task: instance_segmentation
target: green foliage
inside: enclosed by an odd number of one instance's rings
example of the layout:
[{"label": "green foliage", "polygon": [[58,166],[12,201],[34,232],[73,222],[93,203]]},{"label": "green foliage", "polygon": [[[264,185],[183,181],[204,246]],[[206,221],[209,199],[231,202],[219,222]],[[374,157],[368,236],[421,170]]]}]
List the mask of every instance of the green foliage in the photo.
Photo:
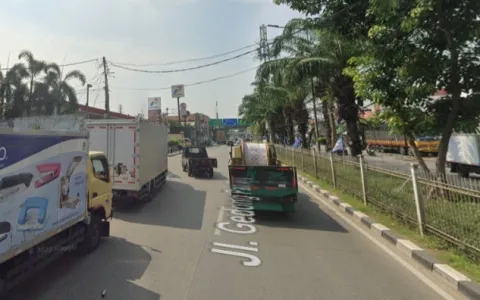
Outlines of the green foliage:
[{"label": "green foliage", "polygon": [[327,143],[327,139],[324,137],[320,137],[317,139],[317,143],[321,145],[326,145]]},{"label": "green foliage", "polygon": [[18,59],[24,61],[15,64],[5,73],[0,72],[0,118],[12,118],[20,116],[25,112],[28,117],[32,113],[33,108],[38,114],[52,114],[56,109],[58,113],[62,112],[67,113],[74,113],[78,108],[78,98],[75,90],[70,84],[70,80],[75,80],[83,86],[87,83],[84,73],[74,69],[63,76],[61,68],[57,64],[35,59],[32,53],[28,51],[23,51],[19,54]]}]

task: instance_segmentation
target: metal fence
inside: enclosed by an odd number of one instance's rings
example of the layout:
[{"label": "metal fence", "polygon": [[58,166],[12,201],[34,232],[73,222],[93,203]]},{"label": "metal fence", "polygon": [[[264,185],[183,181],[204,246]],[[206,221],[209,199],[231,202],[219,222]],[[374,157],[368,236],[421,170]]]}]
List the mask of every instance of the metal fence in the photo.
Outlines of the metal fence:
[{"label": "metal fence", "polygon": [[356,197],[364,203],[392,216],[410,226],[418,228],[421,235],[425,233],[434,235],[457,247],[476,260],[480,260],[480,191],[463,186],[458,186],[437,178],[418,169],[416,165],[412,163],[409,175],[368,165],[362,157],[339,156],[326,153],[319,153],[315,150],[295,149],[290,147],[276,146],[277,158],[284,163],[294,165],[300,170],[343,191]]}]

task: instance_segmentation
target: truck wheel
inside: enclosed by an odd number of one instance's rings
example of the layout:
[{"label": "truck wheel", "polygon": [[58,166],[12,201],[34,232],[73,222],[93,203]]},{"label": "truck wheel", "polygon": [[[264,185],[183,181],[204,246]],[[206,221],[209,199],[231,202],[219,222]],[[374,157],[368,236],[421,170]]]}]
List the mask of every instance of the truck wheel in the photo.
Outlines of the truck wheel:
[{"label": "truck wheel", "polygon": [[213,178],[214,174],[214,171],[212,167],[210,170],[209,168],[208,174],[208,178]]},{"label": "truck wheel", "polygon": [[4,295],[4,293],[6,293],[5,287],[6,285],[5,279],[2,277],[0,277],[0,296]]},{"label": "truck wheel", "polygon": [[190,167],[188,170],[188,176],[191,177],[193,176],[193,171]]},{"label": "truck wheel", "polygon": [[187,169],[185,165],[182,165],[182,168],[183,172],[187,172]]},{"label": "truck wheel", "polygon": [[80,253],[85,254],[94,250],[99,246],[101,240],[102,232],[102,221],[100,216],[97,212],[91,216],[90,224],[86,227],[85,239],[79,246]]}]

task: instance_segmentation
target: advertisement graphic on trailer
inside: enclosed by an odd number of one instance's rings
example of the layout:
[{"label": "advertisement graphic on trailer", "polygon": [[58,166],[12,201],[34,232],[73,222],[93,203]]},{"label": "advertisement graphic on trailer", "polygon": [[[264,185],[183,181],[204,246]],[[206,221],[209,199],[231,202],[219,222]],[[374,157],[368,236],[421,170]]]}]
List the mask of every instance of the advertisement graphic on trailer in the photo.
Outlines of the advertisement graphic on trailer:
[{"label": "advertisement graphic on trailer", "polygon": [[40,235],[56,228],[84,214],[86,210],[87,188],[86,184],[87,166],[86,138],[73,136],[50,136],[7,134],[0,134],[1,147],[0,158],[0,256],[12,248],[16,248]]}]

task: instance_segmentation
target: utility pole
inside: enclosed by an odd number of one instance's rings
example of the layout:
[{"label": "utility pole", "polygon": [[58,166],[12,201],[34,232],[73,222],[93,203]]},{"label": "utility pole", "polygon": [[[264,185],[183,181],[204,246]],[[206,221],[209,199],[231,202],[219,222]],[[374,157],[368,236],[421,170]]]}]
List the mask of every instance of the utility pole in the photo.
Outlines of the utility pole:
[{"label": "utility pole", "polygon": [[103,64],[104,72],[105,88],[104,86],[105,92],[105,118],[108,119],[110,114],[110,102],[109,95],[108,76],[108,67],[105,56],[104,58],[103,56]]},{"label": "utility pole", "polygon": [[92,86],[91,84],[87,84],[86,100],[86,105],[88,108],[89,104],[89,91]]},{"label": "utility pole", "polygon": [[268,59],[269,61],[269,50],[267,34],[267,26],[263,24],[263,25],[260,26],[260,48],[261,56],[264,62],[266,62]]},{"label": "utility pole", "polygon": [[218,108],[218,101],[216,101],[216,119],[218,120],[219,119]]}]

